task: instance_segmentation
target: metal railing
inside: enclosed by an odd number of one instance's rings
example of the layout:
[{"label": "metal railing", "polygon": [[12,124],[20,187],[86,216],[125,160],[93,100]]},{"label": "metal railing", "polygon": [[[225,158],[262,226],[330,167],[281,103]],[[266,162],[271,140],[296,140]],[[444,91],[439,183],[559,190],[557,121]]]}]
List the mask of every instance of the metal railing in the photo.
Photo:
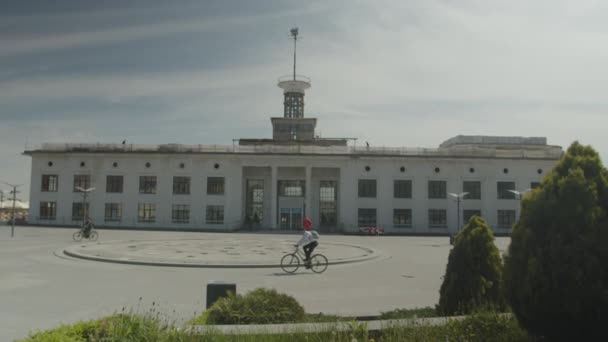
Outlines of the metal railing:
[{"label": "metal railing", "polygon": [[356,146],[326,146],[304,145],[200,145],[167,144],[155,145],[127,144],[112,144],[98,143],[94,144],[50,143],[30,146],[26,153],[45,152],[98,153],[102,152],[157,153],[214,153],[229,154],[233,153],[244,154],[293,154],[348,155],[381,155],[439,157],[505,158],[528,159],[559,159],[564,152],[560,147],[548,146],[541,148],[523,148],[505,149],[483,148],[474,146],[443,148],[376,147]]},{"label": "metal railing", "polygon": [[279,77],[278,81],[279,83],[283,82],[294,81],[301,81],[309,83],[311,83],[311,79],[309,77],[302,75],[295,75],[295,80],[293,74],[289,75],[287,75]]}]

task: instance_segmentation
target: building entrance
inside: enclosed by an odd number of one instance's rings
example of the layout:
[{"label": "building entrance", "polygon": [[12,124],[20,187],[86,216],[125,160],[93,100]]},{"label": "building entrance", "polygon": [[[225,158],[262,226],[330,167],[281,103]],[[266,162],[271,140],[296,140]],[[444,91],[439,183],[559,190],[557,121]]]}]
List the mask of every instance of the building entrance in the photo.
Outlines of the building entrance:
[{"label": "building entrance", "polygon": [[302,208],[280,208],[280,229],[285,230],[301,230],[302,228],[303,212]]}]

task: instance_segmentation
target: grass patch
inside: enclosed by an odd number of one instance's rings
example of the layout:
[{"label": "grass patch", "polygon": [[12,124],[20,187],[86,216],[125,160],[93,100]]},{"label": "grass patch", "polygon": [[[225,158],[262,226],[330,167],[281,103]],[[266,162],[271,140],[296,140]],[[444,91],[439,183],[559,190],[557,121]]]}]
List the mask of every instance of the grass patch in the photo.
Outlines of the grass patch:
[{"label": "grass patch", "polygon": [[[462,320],[450,322],[441,326],[426,326],[420,325],[388,327],[379,331],[368,331],[368,323],[352,321],[347,331],[338,331],[337,327],[326,332],[314,333],[297,332],[282,334],[224,335],[216,330],[198,334],[178,328],[174,325],[165,323],[153,317],[133,314],[116,314],[102,319],[66,325],[47,331],[35,333],[19,342],[75,342],[110,341],[142,341],[175,342],[189,341],[248,342],[295,342],[304,341],[309,342],[318,341],[351,342],[354,338],[358,341],[368,341],[373,338],[375,342],[428,341],[465,341],[528,342],[532,341],[520,327],[512,316],[507,316],[492,312],[484,312],[471,315]],[[323,319],[331,317],[332,321],[335,317],[323,315]]]}]

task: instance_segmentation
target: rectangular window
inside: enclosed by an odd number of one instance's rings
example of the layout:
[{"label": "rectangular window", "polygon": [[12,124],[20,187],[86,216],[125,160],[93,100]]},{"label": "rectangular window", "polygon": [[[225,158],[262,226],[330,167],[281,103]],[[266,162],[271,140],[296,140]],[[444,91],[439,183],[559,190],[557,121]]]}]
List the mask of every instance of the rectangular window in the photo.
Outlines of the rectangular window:
[{"label": "rectangular window", "polygon": [[535,189],[539,187],[540,186],[540,182],[531,182],[530,187],[530,189]]},{"label": "rectangular window", "polygon": [[89,188],[90,188],[90,175],[74,175],[74,187],[73,191],[78,192],[83,191],[78,189],[76,188],[78,187],[85,190]]},{"label": "rectangular window", "polygon": [[447,182],[445,181],[432,180],[428,181],[428,198],[431,199],[445,199],[447,195]]},{"label": "rectangular window", "polygon": [[247,182],[247,216],[246,220],[253,224],[257,224],[263,222],[264,214],[264,179],[248,179]]},{"label": "rectangular window", "polygon": [[156,193],[157,183],[157,177],[155,176],[140,176],[139,179],[139,193],[142,194],[154,194]]},{"label": "rectangular window", "polygon": [[375,227],[376,225],[376,209],[374,208],[359,208],[358,211],[358,226],[361,227]]},{"label": "rectangular window", "polygon": [[223,195],[224,193],[224,177],[208,177],[207,182],[207,194],[210,195]]},{"label": "rectangular window", "polygon": [[174,176],[173,179],[173,194],[190,194],[190,177],[180,176]]},{"label": "rectangular window", "polygon": [[395,180],[394,183],[394,197],[397,198],[412,198],[412,181],[410,180]]},{"label": "rectangular window", "polygon": [[58,176],[56,175],[42,175],[42,182],[41,191],[44,192],[57,192],[58,190]]},{"label": "rectangular window", "polygon": [[188,223],[189,221],[190,206],[181,204],[177,205],[174,204],[172,207],[172,222],[175,223]]},{"label": "rectangular window", "polygon": [[120,221],[122,216],[122,214],[121,203],[105,203],[104,220],[105,221],[107,222],[112,221]]},{"label": "rectangular window", "polygon": [[446,228],[447,226],[447,210],[443,209],[429,209],[428,213],[429,215],[429,227],[434,228]]},{"label": "rectangular window", "polygon": [[292,197],[300,197],[304,196],[305,188],[305,181],[299,180],[280,180],[278,183],[279,192],[279,196]]},{"label": "rectangular window", "polygon": [[55,220],[56,218],[56,202],[40,202],[40,219],[43,220]]},{"label": "rectangular window", "polygon": [[479,181],[463,181],[463,192],[468,192],[468,193],[464,198],[464,199],[477,200],[481,199],[481,182]]},{"label": "rectangular window", "polygon": [[410,209],[394,209],[393,212],[393,223],[394,227],[411,227],[412,223],[412,210]]},{"label": "rectangular window", "polygon": [[359,179],[358,184],[358,195],[359,197],[368,198],[375,198],[377,193],[376,190],[376,180],[374,179]]},{"label": "rectangular window", "polygon": [[88,214],[89,205],[88,201],[85,206],[84,203],[80,202],[73,202],[72,209],[72,220],[75,221],[81,221],[85,218],[83,217]]},{"label": "rectangular window", "polygon": [[320,227],[328,227],[335,226],[337,222],[337,182],[329,180],[325,181],[320,181],[319,194],[319,215],[320,213],[319,222]]},{"label": "rectangular window", "polygon": [[514,193],[508,190],[515,190],[515,182],[504,182],[499,181],[498,183],[497,181],[497,191],[498,199],[516,199],[515,193]]},{"label": "rectangular window", "polygon": [[222,205],[208,205],[206,208],[206,223],[209,224],[223,224],[224,222],[224,206]]},{"label": "rectangular window", "polygon": [[106,178],[106,193],[122,193],[123,191],[123,176],[113,175],[108,175]]},{"label": "rectangular window", "polygon": [[481,217],[481,210],[471,209],[466,209],[468,210],[463,210],[463,224],[465,224],[466,225],[472,216],[476,216]]},{"label": "rectangular window", "polygon": [[155,222],[156,210],[156,205],[152,203],[139,203],[138,206],[138,222]]},{"label": "rectangular window", "polygon": [[497,216],[498,220],[498,226],[504,228],[511,228],[515,222],[515,217],[516,213],[515,210],[498,210]]}]

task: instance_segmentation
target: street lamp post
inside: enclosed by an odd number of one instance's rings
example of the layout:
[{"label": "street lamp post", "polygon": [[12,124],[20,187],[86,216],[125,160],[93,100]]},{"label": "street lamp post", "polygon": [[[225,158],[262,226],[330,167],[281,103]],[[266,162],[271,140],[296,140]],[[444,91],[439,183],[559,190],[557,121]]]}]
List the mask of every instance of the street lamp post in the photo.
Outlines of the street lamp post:
[{"label": "street lamp post", "polygon": [[17,187],[21,186],[21,184],[11,184],[6,182],[2,182],[5,184],[13,188],[12,189],[8,194],[12,194],[12,200],[11,221],[11,237],[14,237],[15,217],[16,201],[18,200],[16,197],[19,192],[18,190],[17,192]]},{"label": "street lamp post", "polygon": [[517,200],[519,200],[519,216],[521,216],[521,202],[523,195],[533,190],[534,189],[529,188],[528,189],[522,190],[521,191],[515,190],[507,190],[510,192],[516,195]]},{"label": "street lamp post", "polygon": [[[467,192],[463,192],[458,194],[454,193],[449,193],[447,194],[455,198],[457,205],[457,228],[456,232],[457,234],[460,229],[460,204],[463,198],[468,194],[470,194]],[[450,243],[453,244],[453,238],[451,234],[450,237]]]},{"label": "street lamp post", "polygon": [[83,194],[83,199],[82,203],[83,209],[83,227],[88,220],[87,199],[87,194],[97,189],[93,187],[85,189],[79,186],[76,186],[75,189],[79,191]]}]

